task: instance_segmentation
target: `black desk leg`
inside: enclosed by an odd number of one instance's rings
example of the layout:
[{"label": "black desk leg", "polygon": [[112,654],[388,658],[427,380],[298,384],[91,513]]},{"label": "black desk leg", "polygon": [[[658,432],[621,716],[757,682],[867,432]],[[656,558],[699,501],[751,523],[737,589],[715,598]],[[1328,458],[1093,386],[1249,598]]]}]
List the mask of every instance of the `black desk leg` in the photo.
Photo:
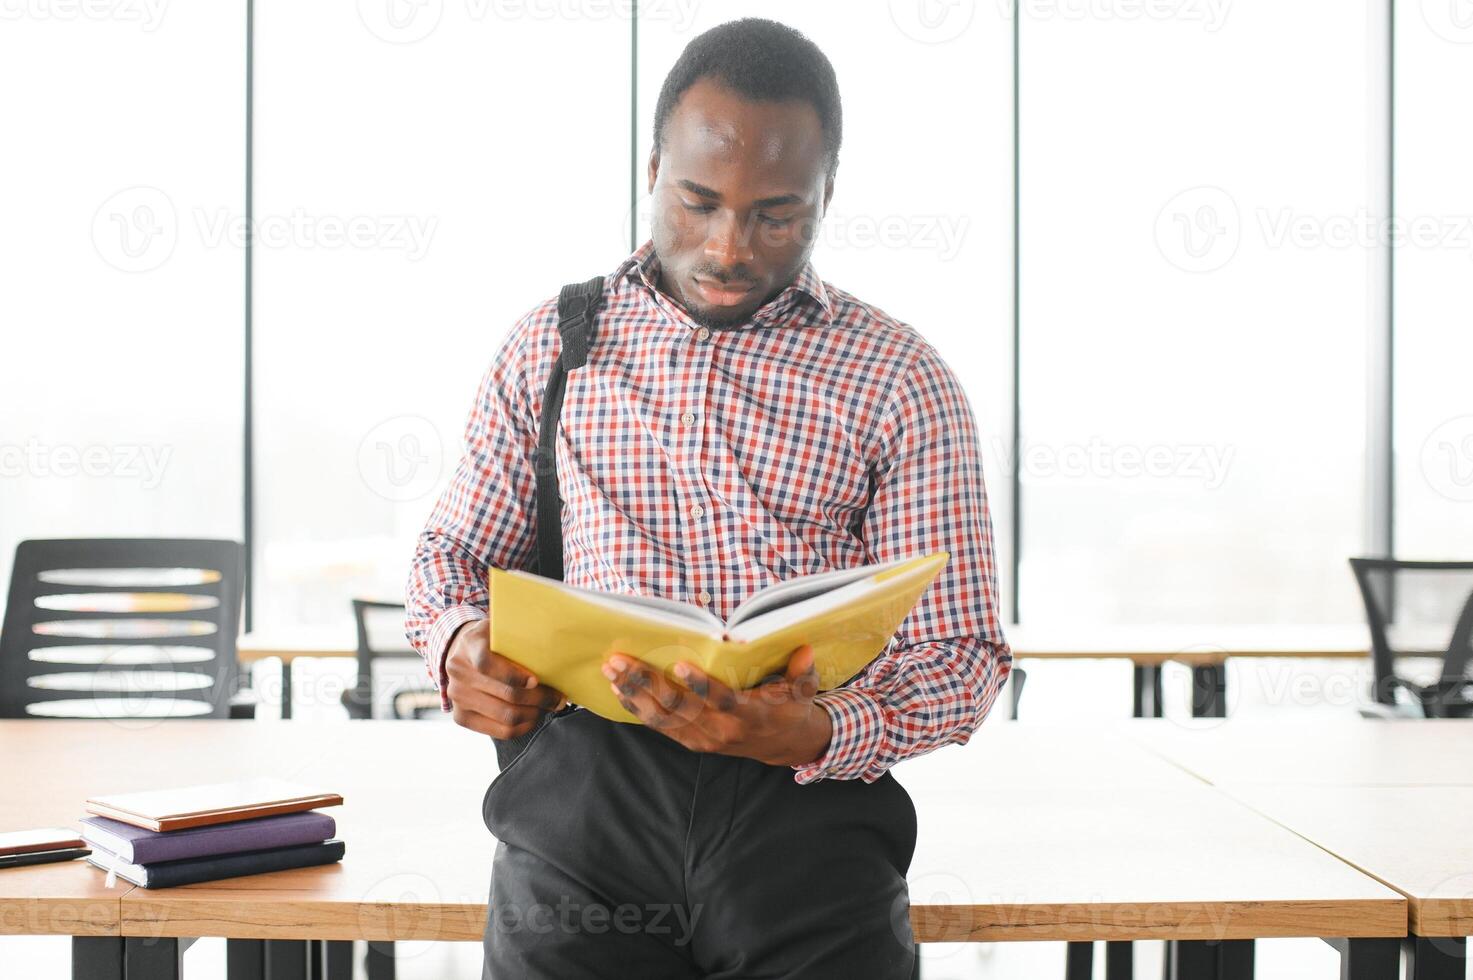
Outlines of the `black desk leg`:
[{"label": "black desk leg", "polygon": [[353,941],[316,941],[321,950],[320,955],[314,954],[312,962],[315,971],[320,966],[320,973],[314,973],[313,980],[352,980],[352,963]]},{"label": "black desk leg", "polygon": [[1136,664],[1133,668],[1134,681],[1133,706],[1133,718],[1163,718],[1162,686],[1160,665],[1154,664]]},{"label": "black desk leg", "polygon": [[365,961],[365,970],[368,980],[395,980],[396,969],[394,951],[394,943],[390,941],[381,942],[375,941],[366,942],[367,950]]},{"label": "black desk leg", "polygon": [[1027,673],[1022,667],[1015,664],[1010,670],[1011,692],[1011,701],[1010,716],[1012,720],[1017,720],[1020,703],[1027,677]]},{"label": "black desk leg", "polygon": [[227,980],[265,980],[265,939],[226,939],[226,972]]},{"label": "black desk leg", "polygon": [[1200,718],[1226,718],[1226,663],[1202,664],[1192,666],[1192,716]]},{"label": "black desk leg", "polygon": [[124,961],[123,938],[114,936],[73,936],[72,941],[72,980],[124,980]]},{"label": "black desk leg", "polygon": [[1129,941],[1109,941],[1105,943],[1106,955],[1106,980],[1133,980],[1133,943]]},{"label": "black desk leg", "polygon": [[195,939],[168,937],[157,938],[125,937],[124,942],[124,972],[127,980],[181,980],[183,973],[182,965],[183,955]]},{"label": "black desk leg", "polygon": [[1362,938],[1342,939],[1324,940],[1341,953],[1341,980],[1398,980],[1400,973],[1400,952],[1401,940],[1392,938],[1384,939]]},{"label": "black desk leg", "polygon": [[1413,935],[1407,938],[1411,956],[1407,976],[1408,980],[1463,980],[1466,972],[1466,939],[1462,937],[1424,937]]},{"label": "black desk leg", "polygon": [[266,965],[266,975],[269,980],[309,980],[308,961],[308,940],[276,940],[265,940],[264,958]]},{"label": "black desk leg", "polygon": [[352,941],[307,940],[308,980],[352,980]]},{"label": "black desk leg", "polygon": [[293,660],[289,658],[281,658],[281,684],[280,719],[285,720],[292,718],[292,668]]},{"label": "black desk leg", "polygon": [[1091,980],[1093,960],[1093,943],[1088,941],[1072,941],[1067,943],[1066,952],[1066,980]]},{"label": "black desk leg", "polygon": [[1167,943],[1166,976],[1171,980],[1252,980],[1254,969],[1254,940],[1230,940],[1216,941],[1194,940],[1178,940]]}]

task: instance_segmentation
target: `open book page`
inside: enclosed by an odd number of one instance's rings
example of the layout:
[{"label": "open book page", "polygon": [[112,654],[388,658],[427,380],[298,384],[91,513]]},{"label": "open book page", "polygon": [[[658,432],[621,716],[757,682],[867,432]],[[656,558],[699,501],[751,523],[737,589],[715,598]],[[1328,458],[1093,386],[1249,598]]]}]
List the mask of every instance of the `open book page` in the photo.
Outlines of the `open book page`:
[{"label": "open book page", "polygon": [[509,574],[533,580],[588,602],[682,628],[696,628],[718,639],[722,636],[724,624],[708,611],[690,603],[649,596],[609,593],[574,586],[519,570],[512,570]]},{"label": "open book page", "polygon": [[[776,603],[728,631],[699,606],[660,599],[602,594],[531,575],[491,569],[488,577],[491,649],[524,666],[579,705],[617,722],[638,723],[610,689],[600,667],[611,652],[622,652],[664,672],[685,660],[731,686],[745,689],[782,670],[798,645],[811,644],[822,691],[843,683],[875,658],[894,637],[895,631],[945,565],[948,553],[938,552],[901,563],[844,572],[828,580],[848,583],[785,605]],[[810,592],[811,583],[800,583],[798,593]]]},{"label": "open book page", "polygon": [[[844,584],[794,602],[771,607],[755,615],[749,614],[741,623],[728,627],[726,636],[734,642],[750,642],[764,638],[796,624],[820,618],[831,611],[857,605],[868,595],[882,591],[892,591],[904,580],[934,576],[945,559],[932,556],[931,560],[908,558],[848,571],[834,580]],[[898,575],[892,573],[903,564],[913,566]],[[797,579],[785,584],[802,583],[808,579]]]},{"label": "open book page", "polygon": [[911,559],[897,559],[890,562],[832,571],[794,578],[765,587],[740,604],[733,612],[727,622],[728,629],[733,629],[742,623],[775,610],[798,603],[868,577],[882,570],[899,566]]}]

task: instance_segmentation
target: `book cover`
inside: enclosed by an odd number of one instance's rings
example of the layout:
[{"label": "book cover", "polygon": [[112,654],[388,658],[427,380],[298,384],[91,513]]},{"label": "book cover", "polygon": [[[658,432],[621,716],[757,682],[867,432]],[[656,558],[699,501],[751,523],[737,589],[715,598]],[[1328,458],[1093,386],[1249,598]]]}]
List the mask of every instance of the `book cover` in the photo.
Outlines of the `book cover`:
[{"label": "book cover", "polygon": [[308,810],[343,803],[341,795],[274,778],[258,778],[92,797],[82,805],[88,813],[155,831],[167,831]]},{"label": "book cover", "polygon": [[805,578],[793,579],[760,591],[734,612],[729,626],[696,606],[638,597],[597,593],[528,574],[490,570],[490,648],[526,668],[574,702],[612,721],[639,723],[620,703],[600,670],[605,657],[617,651],[668,672],[678,661],[688,661],[735,689],[747,689],[784,668],[794,649],[811,643],[822,691],[838,687],[862,670],[884,650],[907,615],[943,568],[950,555],[941,552],[827,577],[838,587],[805,589]]},{"label": "book cover", "polygon": [[118,877],[144,888],[162,888],[334,863],[342,859],[346,847],[341,839],[333,839],[317,843],[274,849],[145,864],[130,863],[115,855],[94,849],[87,857],[88,862],[105,871],[115,872]]},{"label": "book cover", "polygon": [[83,842],[81,837],[73,827],[58,827],[4,832],[0,834],[0,856],[82,847]]},{"label": "book cover", "polygon": [[129,863],[143,864],[320,842],[334,837],[337,825],[331,816],[313,811],[304,811],[163,832],[153,831],[104,817],[81,817],[83,839],[90,845],[118,856]]}]

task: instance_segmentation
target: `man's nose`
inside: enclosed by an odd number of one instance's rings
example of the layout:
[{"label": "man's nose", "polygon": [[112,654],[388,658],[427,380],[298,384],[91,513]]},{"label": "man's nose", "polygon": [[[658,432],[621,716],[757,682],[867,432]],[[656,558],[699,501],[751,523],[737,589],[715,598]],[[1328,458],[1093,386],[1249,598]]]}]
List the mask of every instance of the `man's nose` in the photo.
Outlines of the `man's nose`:
[{"label": "man's nose", "polygon": [[750,264],[754,257],[747,231],[734,214],[729,213],[712,221],[704,247],[705,256],[710,262],[728,269]]}]

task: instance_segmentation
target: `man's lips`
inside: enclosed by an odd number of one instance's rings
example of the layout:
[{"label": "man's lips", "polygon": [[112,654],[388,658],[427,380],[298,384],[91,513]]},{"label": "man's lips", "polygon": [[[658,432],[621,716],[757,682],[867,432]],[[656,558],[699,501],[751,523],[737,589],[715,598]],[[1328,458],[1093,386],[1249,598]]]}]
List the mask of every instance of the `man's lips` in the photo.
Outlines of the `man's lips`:
[{"label": "man's lips", "polygon": [[692,277],[698,293],[706,303],[717,306],[734,306],[745,300],[755,287],[755,283],[747,282],[721,283],[714,280],[706,280],[699,277]]}]

